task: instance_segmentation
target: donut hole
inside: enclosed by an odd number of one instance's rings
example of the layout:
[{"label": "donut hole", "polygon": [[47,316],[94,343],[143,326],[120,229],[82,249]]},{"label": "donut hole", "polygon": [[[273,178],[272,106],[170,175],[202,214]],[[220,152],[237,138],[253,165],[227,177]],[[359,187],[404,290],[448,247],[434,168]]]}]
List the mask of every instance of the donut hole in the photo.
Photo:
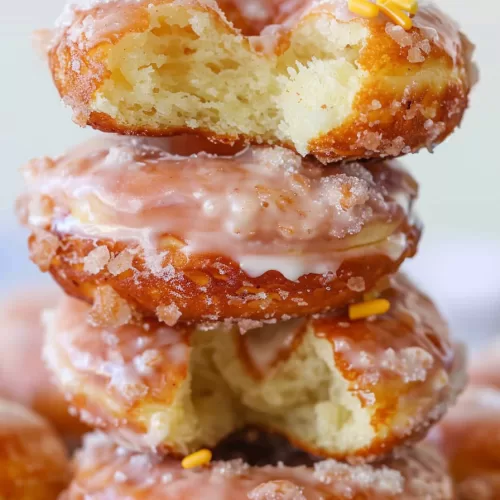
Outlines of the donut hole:
[{"label": "donut hole", "polygon": [[106,113],[121,123],[142,127],[165,127],[198,129],[234,139],[243,134],[256,136],[260,142],[280,141],[292,145],[302,154],[306,154],[309,141],[343,124],[352,112],[353,102],[366,74],[356,63],[367,35],[367,28],[355,23],[342,23],[313,14],[295,28],[292,34],[277,45],[265,47],[277,38],[269,33],[249,40],[224,20],[218,12],[170,4],[149,6],[149,29],[139,33],[126,34],[116,45],[109,47],[107,65],[111,73],[98,90],[93,105],[93,111]]}]

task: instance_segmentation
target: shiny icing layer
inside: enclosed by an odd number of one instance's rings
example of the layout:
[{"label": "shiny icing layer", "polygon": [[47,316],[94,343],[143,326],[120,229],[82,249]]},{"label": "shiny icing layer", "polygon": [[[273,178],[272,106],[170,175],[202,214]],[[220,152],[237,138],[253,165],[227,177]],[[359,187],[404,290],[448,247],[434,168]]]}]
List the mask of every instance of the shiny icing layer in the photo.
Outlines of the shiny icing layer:
[{"label": "shiny icing layer", "polygon": [[[431,300],[421,292],[402,274],[390,279],[386,288],[379,293],[381,297],[389,301],[391,306],[386,314],[362,320],[350,321],[345,310],[340,310],[333,314],[311,319],[297,319],[259,327],[237,337],[243,359],[248,363],[249,371],[259,378],[268,376],[276,365],[290,357],[301,341],[309,324],[317,336],[328,340],[333,349],[336,365],[340,367],[347,379],[360,376],[355,385],[360,394],[373,401],[387,396],[376,390],[376,386],[388,378],[407,384],[434,378],[432,374],[441,373],[443,383],[447,381],[448,375],[456,361],[456,349],[450,339],[447,325]],[[370,394],[370,387],[376,391]]]},{"label": "shiny icing layer", "polygon": [[[91,327],[85,322],[88,306],[72,299],[65,299],[55,311],[50,322],[45,352],[46,360],[82,417],[91,424],[113,431],[113,435],[137,449],[168,449],[172,438],[161,419],[144,430],[135,420],[140,408],[154,407],[158,413],[167,412],[178,393],[184,393],[192,375],[196,349],[213,362],[221,394],[229,388],[236,404],[234,408],[228,403],[221,412],[234,412],[234,421],[242,423],[270,423],[252,420],[252,411],[260,405],[260,393],[265,400],[266,384],[279,379],[278,370],[306,343],[312,345],[315,339],[327,342],[321,345],[322,359],[327,359],[335,380],[346,382],[345,392],[360,402],[373,435],[365,450],[352,451],[370,457],[383,453],[411,436],[421,433],[440,417],[462,389],[465,377],[461,350],[450,343],[446,325],[430,300],[414,288],[402,275],[380,294],[391,302],[391,309],[386,315],[350,322],[345,312],[314,319],[299,319],[258,327],[254,323],[243,336],[238,329],[224,324],[192,327],[188,330],[169,327],[154,321],[124,326],[117,329]],[[304,449],[315,449],[312,443],[303,442]],[[283,430],[276,422],[276,430],[285,434],[291,430]],[[331,457],[332,451],[314,450]],[[320,395],[318,401],[328,401],[329,396]],[[205,330],[218,330],[211,337]],[[320,355],[307,351],[312,359]]]},{"label": "shiny icing layer", "polygon": [[77,454],[75,479],[64,496],[64,500],[81,500],[89,498],[113,500],[120,498],[165,498],[176,500],[199,497],[205,500],[236,500],[240,499],[261,500],[277,499],[290,500],[318,500],[323,499],[340,500],[356,498],[377,500],[398,499],[415,500],[425,498],[443,500],[452,498],[452,488],[442,460],[432,449],[421,447],[403,452],[400,458],[375,466],[365,465],[352,466],[332,460],[317,463],[313,465],[290,467],[285,465],[252,467],[242,459],[214,462],[208,467],[183,471],[178,462],[167,458],[163,460],[150,456],[134,454],[112,444],[101,433],[87,436],[83,450]]},{"label": "shiny icing layer", "polygon": [[182,137],[160,140],[114,137],[92,141],[55,160],[45,158],[31,162],[23,171],[29,190],[20,202],[21,211],[30,226],[89,237],[140,242],[146,252],[156,252],[165,236],[177,238],[185,253],[203,253],[224,255],[236,261],[249,275],[258,276],[273,268],[293,280],[308,272],[323,273],[336,271],[344,257],[362,256],[366,253],[384,253],[396,261],[405,249],[406,239],[398,229],[405,220],[418,190],[415,181],[392,163],[365,165],[357,163],[327,167],[282,148],[254,147],[241,150],[220,150],[200,140]]}]

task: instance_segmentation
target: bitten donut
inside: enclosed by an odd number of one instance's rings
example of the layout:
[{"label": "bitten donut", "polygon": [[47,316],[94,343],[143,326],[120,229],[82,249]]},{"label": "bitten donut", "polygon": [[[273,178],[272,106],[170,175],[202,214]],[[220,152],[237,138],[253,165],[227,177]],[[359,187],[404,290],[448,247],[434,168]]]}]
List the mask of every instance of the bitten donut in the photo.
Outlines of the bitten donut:
[{"label": "bitten donut", "polygon": [[370,460],[389,453],[394,447],[422,437],[432,423],[439,419],[464,386],[462,349],[450,345],[446,326],[430,300],[419,292],[403,277],[398,277],[380,296],[392,306],[386,314],[352,322],[342,310],[332,316],[315,319],[296,319],[251,329],[243,335],[237,327],[223,324],[174,329],[154,321],[112,329],[91,327],[85,322],[89,307],[72,299],[64,299],[49,321],[44,352],[47,363],[74,407],[90,425],[107,430],[119,442],[138,451],[154,450],[183,456],[205,446],[213,447],[225,436],[242,426],[250,424],[285,436],[299,447],[317,455],[353,461]]},{"label": "bitten donut", "polygon": [[206,142],[188,137],[146,140],[123,137],[96,139],[55,160],[45,159],[32,162],[24,171],[28,191],[19,201],[20,218],[34,230],[29,242],[32,258],[42,270],[49,270],[68,294],[95,304],[92,314],[95,323],[114,326],[127,322],[136,313],[158,317],[166,323],[251,319],[285,319],[341,306],[360,297],[386,275],[394,273],[405,259],[415,253],[421,226],[413,220],[411,208],[418,191],[415,181],[393,163],[353,164],[325,167],[283,148],[255,147],[225,152],[215,148],[219,155],[203,152],[209,148]]},{"label": "bitten donut", "polygon": [[29,410],[15,403],[0,399],[0,499],[5,500],[56,500],[60,492],[70,483],[70,464],[63,444],[46,421]]},{"label": "bitten donut", "polygon": [[14,293],[0,305],[0,397],[15,401],[33,410],[45,418],[66,438],[71,439],[79,436],[84,432],[85,428],[76,417],[71,416],[68,412],[68,406],[61,392],[52,382],[42,359],[43,330],[41,322],[41,317],[44,310],[55,307],[62,295],[55,287],[32,287]]},{"label": "bitten donut", "polygon": [[250,143],[264,143],[289,147],[303,155],[312,154],[324,161],[398,156],[425,147],[431,148],[445,139],[461,121],[475,76],[471,64],[471,46],[452,21],[437,8],[429,4],[422,5],[413,18],[413,28],[407,31],[382,13],[375,18],[365,19],[349,11],[347,0],[308,1],[280,0],[243,2],[239,0],[195,0],[188,2],[165,0],[112,1],[100,0],[89,2],[71,0],[59,21],[49,48],[49,58],[55,82],[64,101],[74,109],[77,121],[105,131],[158,136],[189,132],[204,134],[214,140],[229,142],[240,140]]},{"label": "bitten donut", "polygon": [[497,500],[500,496],[500,390],[490,387],[481,387],[477,386],[468,388],[460,399],[458,405],[449,412],[437,428],[431,432],[432,440],[438,444],[449,461],[451,474],[457,485],[458,500]]},{"label": "bitten donut", "polygon": [[434,450],[420,446],[412,450],[404,450],[399,458],[377,465],[349,465],[332,460],[314,463],[309,460],[302,465],[291,466],[279,465],[252,466],[243,459],[227,460],[221,459],[207,466],[189,470],[183,469],[177,461],[132,453],[114,445],[101,434],[87,436],[84,449],[77,454],[75,462],[76,476],[61,500],[114,500],[126,498],[132,500],[183,500],[197,498],[225,500],[390,500],[452,500],[453,489],[443,461]]}]

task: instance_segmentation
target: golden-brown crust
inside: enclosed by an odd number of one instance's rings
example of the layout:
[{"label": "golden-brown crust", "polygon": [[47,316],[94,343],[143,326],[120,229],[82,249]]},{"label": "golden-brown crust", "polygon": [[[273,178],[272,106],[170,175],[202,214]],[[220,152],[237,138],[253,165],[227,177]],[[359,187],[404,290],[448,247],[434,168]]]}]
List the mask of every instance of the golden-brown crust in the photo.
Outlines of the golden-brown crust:
[{"label": "golden-brown crust", "polygon": [[63,395],[53,382],[41,358],[43,341],[42,314],[44,310],[55,307],[62,294],[54,287],[34,287],[14,292],[0,307],[0,397],[11,400],[30,408],[48,420],[62,436],[68,439],[77,438],[89,429],[75,417],[69,414],[68,405]]},{"label": "golden-brown crust", "polygon": [[[412,207],[418,188],[411,176],[391,162],[341,165],[326,167],[281,148],[253,147],[231,156],[183,156],[173,155],[167,147],[172,140],[143,140],[123,138],[83,146],[55,160],[35,160],[24,170],[29,190],[19,201],[20,219],[34,231],[29,239],[31,258],[44,272],[49,271],[67,294],[94,304],[102,286],[115,291],[137,314],[162,317],[162,309],[167,308],[182,322],[252,319],[281,319],[317,313],[358,300],[382,278],[395,273],[403,261],[415,254],[421,233],[420,222],[413,220]],[[177,137],[178,147],[187,148],[194,140]],[[124,260],[121,266],[114,265],[116,258]],[[94,259],[96,251],[103,259]],[[206,176],[207,167],[214,173]]]},{"label": "golden-brown crust", "polygon": [[[396,261],[383,254],[368,255],[345,260],[335,275],[308,274],[295,281],[290,281],[277,271],[269,271],[258,277],[250,277],[234,262],[223,256],[202,254],[190,256],[189,261],[181,250],[171,249],[162,266],[174,265],[175,276],[167,281],[150,273],[140,252],[135,255],[130,269],[115,276],[106,268],[94,275],[84,270],[83,259],[97,246],[106,246],[112,254],[117,255],[126,249],[135,250],[134,244],[89,238],[59,233],[55,235],[59,243],[48,269],[51,274],[68,295],[92,303],[97,289],[103,286],[110,286],[137,311],[147,316],[155,315],[159,306],[174,304],[184,322],[213,321],[224,319],[278,319],[318,313],[328,309],[341,307],[350,302],[359,300],[364,291],[354,290],[348,284],[350,277],[361,277],[364,281],[366,290],[373,288],[381,278],[396,273],[404,259],[414,256],[420,236],[420,228],[416,226],[406,226],[403,231],[407,238],[406,249]],[[33,233],[29,240],[32,261],[38,263],[37,251],[40,247],[40,233]]]},{"label": "golden-brown crust", "polygon": [[[424,147],[431,148],[443,141],[460,123],[468,103],[468,95],[475,78],[471,58],[470,43],[443,13],[433,7],[421,7],[421,18],[404,38],[387,33],[389,23],[379,20],[353,20],[366,26],[370,33],[357,65],[371,74],[356,96],[351,113],[341,126],[310,140],[307,148],[308,152],[325,162],[352,159],[395,157],[418,150]],[[249,143],[260,143],[262,138],[243,133],[217,134],[210,129],[121,122],[108,114],[92,109],[92,102],[96,92],[110,74],[106,62],[110,49],[127,34],[143,32],[148,26],[148,6],[167,3],[171,0],[149,0],[141,3],[101,4],[89,11],[76,11],[68,24],[61,27],[50,51],[50,64],[55,83],[62,98],[74,109],[76,120],[82,125],[88,125],[103,131],[130,135],[169,136],[181,133],[194,133],[207,136],[213,140],[230,143],[239,140]],[[263,23],[290,22],[278,35],[275,51],[285,51],[297,26],[327,12],[328,7],[314,7],[309,13],[303,5],[296,5],[290,16],[290,4],[286,11],[291,20],[284,17],[279,8],[282,2],[270,2],[269,15]],[[245,20],[231,0],[220,5],[236,27],[227,23],[221,11],[210,2],[190,2],[189,7],[207,13],[222,32],[235,33],[241,28],[244,33],[253,34],[262,27],[262,21]],[[85,30],[85,24],[90,16],[100,27],[114,11],[119,12],[119,22],[106,24],[106,38],[94,40]],[[294,143],[274,138],[271,143],[294,149]],[[438,85],[428,75],[446,75]],[[409,83],[402,88],[398,80],[406,79]],[[437,33],[435,39],[429,36],[432,29]],[[241,42],[248,45],[248,40],[244,37]],[[276,131],[269,131],[270,137]],[[340,2],[332,0],[332,5]]]},{"label": "golden-brown crust", "polygon": [[68,485],[70,478],[70,470],[69,463],[63,443],[48,424],[42,419],[21,406],[4,400],[0,400],[0,498],[8,500],[57,500],[59,493]]}]

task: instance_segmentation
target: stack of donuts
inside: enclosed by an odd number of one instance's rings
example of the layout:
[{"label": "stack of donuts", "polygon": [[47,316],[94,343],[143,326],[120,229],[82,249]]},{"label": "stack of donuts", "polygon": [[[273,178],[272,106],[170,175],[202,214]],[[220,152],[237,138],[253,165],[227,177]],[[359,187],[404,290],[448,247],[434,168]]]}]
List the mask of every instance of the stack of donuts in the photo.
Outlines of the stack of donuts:
[{"label": "stack of donuts", "polygon": [[[58,157],[33,160],[23,170],[26,187],[17,204],[20,221],[30,228],[29,247],[32,260],[66,292],[43,307],[44,361],[70,408],[72,436],[84,432],[76,417],[92,430],[76,453],[62,499],[219,499],[282,500],[327,499],[452,499],[456,493],[448,468],[434,443],[419,443],[459,396],[466,382],[463,348],[450,338],[445,322],[431,300],[398,270],[403,262],[416,253],[422,227],[414,212],[418,184],[394,157],[437,146],[460,124],[475,78],[471,45],[449,18],[432,4],[406,0],[189,0],[71,0],[45,42],[55,84],[78,123],[106,132]],[[39,411],[65,431],[69,428],[42,407]],[[35,390],[27,383],[31,401]]]}]

